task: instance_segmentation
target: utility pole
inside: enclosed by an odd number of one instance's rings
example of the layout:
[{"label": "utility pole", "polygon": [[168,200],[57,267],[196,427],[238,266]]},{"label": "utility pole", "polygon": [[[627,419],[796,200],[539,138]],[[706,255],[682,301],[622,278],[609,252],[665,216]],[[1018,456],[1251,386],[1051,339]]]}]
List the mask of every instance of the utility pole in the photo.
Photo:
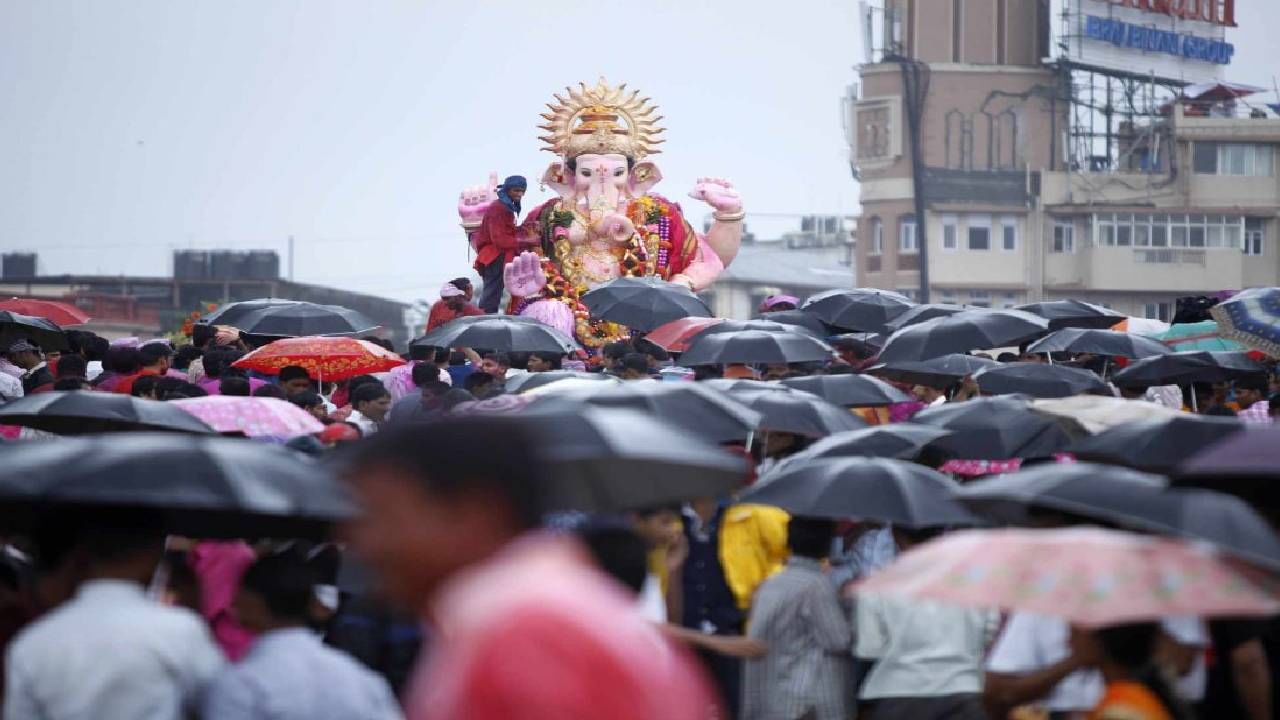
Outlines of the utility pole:
[{"label": "utility pole", "polygon": [[287,255],[287,277],[290,282],[294,282],[294,236],[290,235],[288,238]]}]

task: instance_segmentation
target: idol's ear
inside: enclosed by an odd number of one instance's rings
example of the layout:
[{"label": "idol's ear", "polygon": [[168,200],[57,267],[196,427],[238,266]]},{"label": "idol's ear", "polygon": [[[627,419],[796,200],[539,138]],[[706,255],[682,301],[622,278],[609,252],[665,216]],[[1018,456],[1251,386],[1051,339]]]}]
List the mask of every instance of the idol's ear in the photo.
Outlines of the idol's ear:
[{"label": "idol's ear", "polygon": [[647,194],[662,178],[661,172],[655,164],[649,161],[643,161],[635,164],[631,171],[629,181],[629,189],[633,197],[637,197]]},{"label": "idol's ear", "polygon": [[561,161],[557,161],[550,164],[544,173],[540,181],[544,185],[550,188],[562,197],[566,197],[571,193],[572,187],[571,178],[569,177],[568,170]]}]

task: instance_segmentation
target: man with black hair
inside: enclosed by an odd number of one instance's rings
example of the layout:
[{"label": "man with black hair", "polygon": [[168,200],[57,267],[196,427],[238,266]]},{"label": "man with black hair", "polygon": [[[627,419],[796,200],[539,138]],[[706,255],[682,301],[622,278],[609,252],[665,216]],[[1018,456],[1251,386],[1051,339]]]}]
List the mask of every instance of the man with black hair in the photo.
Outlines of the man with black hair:
[{"label": "man with black hair", "polygon": [[319,394],[311,390],[305,391],[288,396],[287,400],[296,406],[306,411],[319,421],[324,422],[328,421],[328,415],[324,400]]},{"label": "man with black hair", "polygon": [[625,355],[617,366],[621,379],[630,381],[635,380],[651,380],[649,358],[644,354],[632,352]]},{"label": "man with black hair", "polygon": [[183,345],[177,349],[171,362],[171,365],[174,370],[185,372],[189,372],[192,363],[203,358],[203,350],[192,345]]},{"label": "man with black hair", "polygon": [[140,368],[134,373],[121,379],[115,387],[115,392],[128,395],[132,393],[133,384],[142,376],[165,376],[170,366],[170,358],[174,355],[173,351],[166,343],[158,342],[145,344],[137,350]]},{"label": "man with black hair", "polygon": [[394,404],[404,397],[417,394],[418,385],[412,380],[412,374],[417,365],[428,364],[434,367],[437,348],[432,346],[410,344],[409,349],[409,362],[388,371],[383,382],[391,395]]},{"label": "man with black hair", "polygon": [[4,720],[81,720],[85,718],[134,718],[177,719],[194,716],[206,684],[221,670],[225,662],[202,619],[191,610],[163,605],[147,597],[146,588],[164,554],[163,534],[144,517],[109,519],[99,514],[93,528],[82,532],[71,552],[87,571],[73,598],[24,629],[7,648]]},{"label": "man with black hair", "polygon": [[287,400],[288,396],[284,389],[278,385],[268,383],[251,392],[253,397],[268,397],[283,400]]},{"label": "man with black hair", "polygon": [[277,384],[285,393],[287,397],[301,392],[314,390],[313,382],[307,370],[301,366],[292,365],[281,368],[277,378]]},{"label": "man with black hair", "polygon": [[249,397],[252,393],[252,387],[248,378],[238,374],[229,374],[225,373],[218,383],[218,394],[226,396],[241,397]]},{"label": "man with black hair", "polygon": [[546,372],[562,369],[563,353],[544,351],[536,351],[530,354],[526,367],[529,372]]},{"label": "man with black hair", "polygon": [[343,652],[328,647],[307,627],[316,578],[303,559],[288,552],[259,559],[245,571],[234,604],[236,616],[245,627],[258,635],[247,656],[212,681],[203,704],[203,720],[399,720],[403,715],[386,681]]},{"label": "man with black hair", "polygon": [[441,286],[440,299],[431,305],[425,332],[429,332],[458,318],[482,315],[486,312],[470,302],[472,298],[473,290],[470,280],[466,278],[457,278]]},{"label": "man with black hair", "polygon": [[552,498],[535,423],[525,417],[457,417],[440,422],[391,428],[356,446],[345,472],[363,512],[346,529],[353,548],[382,580],[387,597],[405,609],[431,617],[434,626],[449,629],[436,638],[405,704],[409,718],[563,717],[584,720],[657,718],[687,720],[708,716],[710,696],[686,654],[663,639],[655,627],[635,613],[632,602],[597,570],[572,538],[537,531]]},{"label": "man with black hair", "polygon": [[130,385],[130,396],[135,397],[153,400],[160,399],[157,388],[159,376],[149,374],[136,377],[134,382]]},{"label": "man with black hair", "polygon": [[38,346],[28,340],[23,339],[13,343],[7,348],[6,355],[9,361],[22,370],[23,374],[19,377],[25,394],[30,394],[38,387],[52,383],[54,379],[52,373],[48,368],[43,354]]},{"label": "man with black hair", "polygon": [[352,410],[346,421],[355,425],[360,429],[362,436],[368,436],[377,432],[380,426],[384,423],[391,408],[391,398],[389,393],[381,383],[376,380],[359,385],[351,394],[351,402]]},{"label": "man with black hair", "polygon": [[1244,422],[1255,424],[1271,424],[1270,407],[1267,397],[1269,389],[1269,381],[1265,376],[1259,375],[1238,380],[1234,384],[1236,400],[1240,409],[1237,415]]},{"label": "man with black hair", "polygon": [[498,382],[493,375],[485,372],[476,372],[467,376],[463,383],[463,389],[478,399],[482,400],[501,394],[504,390],[504,385]]},{"label": "man with black hair", "polygon": [[786,536],[791,556],[783,570],[764,581],[757,590],[748,624],[748,636],[768,652],[745,662],[741,720],[799,719],[833,720],[851,718],[852,668],[850,653],[853,641],[852,626],[848,612],[841,604],[835,587],[825,575],[821,563],[829,552],[835,527],[832,520],[806,517],[791,517]]},{"label": "man with black hair", "polygon": [[[55,390],[58,382],[64,379],[81,381],[87,383],[86,375],[87,363],[79,354],[66,354],[61,357],[56,365],[52,382],[33,388],[28,394],[35,394]],[[76,389],[81,389],[77,384]]]},{"label": "man with black hair", "polygon": [[506,353],[498,352],[490,352],[485,353],[479,366],[479,371],[493,376],[496,381],[500,384],[505,383],[507,378],[507,374],[511,367],[511,362],[510,358]]},{"label": "man with black hair", "polygon": [[413,367],[412,380],[418,392],[404,397],[394,403],[390,412],[391,420],[398,422],[421,420],[440,409],[439,399],[451,388],[439,380],[441,373],[438,367],[429,362],[423,362]]},{"label": "man with black hair", "polygon": [[620,364],[623,358],[628,354],[634,352],[633,346],[627,342],[618,341],[606,344],[602,349],[600,355],[602,359],[604,370],[609,373],[620,374],[621,371]]},{"label": "man with black hair", "polygon": [[655,343],[646,339],[640,339],[635,342],[635,351],[644,355],[648,358],[650,373],[657,373],[671,358],[670,354],[663,348]]}]

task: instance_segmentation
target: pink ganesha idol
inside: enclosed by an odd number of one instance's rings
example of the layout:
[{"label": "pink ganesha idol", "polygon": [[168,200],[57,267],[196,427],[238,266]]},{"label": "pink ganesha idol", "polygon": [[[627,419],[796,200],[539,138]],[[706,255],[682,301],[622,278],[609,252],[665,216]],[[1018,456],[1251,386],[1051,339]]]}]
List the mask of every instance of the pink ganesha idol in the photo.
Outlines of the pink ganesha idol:
[{"label": "pink ganesha idol", "polygon": [[[706,235],[699,235],[686,219],[679,205],[649,191],[662,179],[659,169],[646,157],[658,153],[661,117],[654,117],[656,108],[636,91],[626,92],[626,86],[611,87],[602,79],[593,87],[566,88],[567,98],[557,95],[540,128],[548,133],[540,138],[560,158],[549,166],[540,180],[560,196],[533,209],[519,229],[521,241],[530,248],[505,266],[505,284],[512,297],[509,312],[532,317],[575,336],[585,347],[596,348],[626,333],[625,328],[592,319],[579,298],[589,290],[617,277],[655,276],[699,291],[709,286],[733,260],[741,244],[744,213],[741,198],[730,182],[717,178],[700,178],[689,196],[707,203],[714,209],[714,221]],[[474,229],[492,197],[492,188],[473,188],[463,193],[459,208],[465,229]]]}]

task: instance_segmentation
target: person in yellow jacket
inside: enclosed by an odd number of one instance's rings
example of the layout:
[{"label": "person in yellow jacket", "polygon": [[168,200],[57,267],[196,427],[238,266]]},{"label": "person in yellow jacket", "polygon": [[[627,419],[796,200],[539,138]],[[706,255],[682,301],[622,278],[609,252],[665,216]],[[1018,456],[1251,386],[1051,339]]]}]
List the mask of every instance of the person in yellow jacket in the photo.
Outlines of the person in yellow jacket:
[{"label": "person in yellow jacket", "polygon": [[[765,579],[782,568],[788,556],[786,530],[789,515],[778,508],[705,498],[691,502],[683,514],[683,538],[667,552],[668,620],[705,635],[741,636],[754,593]],[[730,717],[735,717],[740,693],[740,660],[710,652],[699,652],[717,686]]]}]

